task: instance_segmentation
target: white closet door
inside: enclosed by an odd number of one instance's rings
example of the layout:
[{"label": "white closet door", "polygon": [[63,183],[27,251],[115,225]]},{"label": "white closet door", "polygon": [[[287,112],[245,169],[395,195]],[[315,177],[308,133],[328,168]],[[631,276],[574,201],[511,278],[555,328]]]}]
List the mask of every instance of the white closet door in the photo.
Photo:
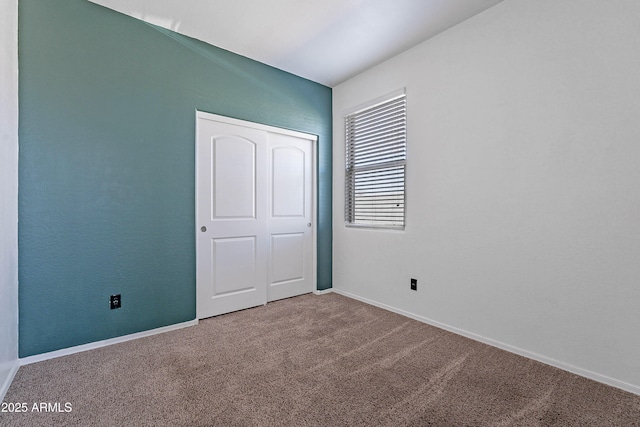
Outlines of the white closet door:
[{"label": "white closet door", "polygon": [[196,254],[197,316],[203,318],[264,304],[268,301],[311,292],[314,284],[313,253],[313,137],[307,135],[209,114],[198,112],[196,147]]},{"label": "white closet door", "polygon": [[269,222],[270,250],[268,300],[272,301],[313,291],[312,264],[313,249],[312,244],[312,145],[311,141],[290,136],[270,133],[269,138],[271,177]]}]

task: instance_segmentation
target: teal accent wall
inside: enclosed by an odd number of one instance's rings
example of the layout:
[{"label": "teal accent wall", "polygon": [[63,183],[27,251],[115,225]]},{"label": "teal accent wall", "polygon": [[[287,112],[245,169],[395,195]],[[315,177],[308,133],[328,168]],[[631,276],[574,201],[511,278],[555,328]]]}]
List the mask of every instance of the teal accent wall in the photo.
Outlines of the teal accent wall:
[{"label": "teal accent wall", "polygon": [[[195,319],[195,156],[195,110],[203,111],[319,135],[318,289],[331,288],[331,89],[324,86],[82,0],[20,0],[19,5],[20,126],[19,187],[19,293],[20,358]],[[122,309],[108,310],[109,294],[122,293]]]}]

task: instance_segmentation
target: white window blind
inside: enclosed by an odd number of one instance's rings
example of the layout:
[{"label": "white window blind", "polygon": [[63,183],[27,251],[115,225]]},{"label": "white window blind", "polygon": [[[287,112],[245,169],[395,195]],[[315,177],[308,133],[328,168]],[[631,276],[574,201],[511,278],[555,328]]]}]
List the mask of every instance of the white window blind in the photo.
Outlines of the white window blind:
[{"label": "white window blind", "polygon": [[405,178],[406,156],[406,96],[402,94],[370,107],[345,116],[346,146],[346,172],[345,205],[346,225],[351,226],[403,229],[405,224]]}]

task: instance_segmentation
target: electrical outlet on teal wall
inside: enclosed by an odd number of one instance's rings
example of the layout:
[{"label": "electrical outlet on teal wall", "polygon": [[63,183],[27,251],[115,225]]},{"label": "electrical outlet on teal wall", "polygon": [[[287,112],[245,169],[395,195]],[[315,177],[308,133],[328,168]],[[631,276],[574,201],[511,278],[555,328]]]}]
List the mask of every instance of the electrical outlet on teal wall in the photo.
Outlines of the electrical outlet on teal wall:
[{"label": "electrical outlet on teal wall", "polygon": [[[195,177],[194,154],[196,109],[318,135],[318,289],[331,288],[331,89],[218,48],[126,16],[83,0],[20,0],[19,9],[20,113],[19,274],[20,358],[195,319],[195,242],[194,229]],[[105,301],[115,292],[127,297],[122,309],[113,311]]]}]

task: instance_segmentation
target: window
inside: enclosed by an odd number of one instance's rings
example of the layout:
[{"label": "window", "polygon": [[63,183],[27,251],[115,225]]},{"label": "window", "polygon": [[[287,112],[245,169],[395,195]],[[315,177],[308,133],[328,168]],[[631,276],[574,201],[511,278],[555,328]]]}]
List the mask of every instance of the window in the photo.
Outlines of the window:
[{"label": "window", "polygon": [[406,156],[406,97],[403,90],[401,94],[387,98],[383,101],[345,116],[346,150],[345,209],[346,225],[376,228],[404,229],[405,221],[405,178]]}]

